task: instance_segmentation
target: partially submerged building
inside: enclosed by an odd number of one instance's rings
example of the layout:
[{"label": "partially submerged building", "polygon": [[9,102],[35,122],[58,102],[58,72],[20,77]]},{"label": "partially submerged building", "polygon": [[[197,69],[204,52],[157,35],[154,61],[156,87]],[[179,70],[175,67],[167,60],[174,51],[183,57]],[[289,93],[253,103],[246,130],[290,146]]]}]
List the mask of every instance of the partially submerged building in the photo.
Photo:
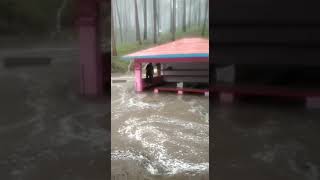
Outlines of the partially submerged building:
[{"label": "partially submerged building", "polygon": [[[209,40],[201,38],[185,38],[168,43],[143,50],[124,56],[124,58],[134,61],[135,83],[135,89],[137,92],[141,92],[147,89],[153,88],[154,92],[157,93],[160,91],[173,91],[183,95],[184,92],[209,94]],[[151,84],[146,84],[144,73],[144,64],[152,63],[155,68],[155,75]]]}]

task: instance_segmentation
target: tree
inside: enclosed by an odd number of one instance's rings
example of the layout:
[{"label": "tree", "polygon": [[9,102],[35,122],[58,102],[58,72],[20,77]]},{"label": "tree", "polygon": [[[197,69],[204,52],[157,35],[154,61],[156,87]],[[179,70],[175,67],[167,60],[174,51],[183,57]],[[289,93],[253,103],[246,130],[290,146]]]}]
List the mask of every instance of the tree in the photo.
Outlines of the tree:
[{"label": "tree", "polygon": [[191,23],[192,21],[191,22],[192,12],[192,1],[194,0],[189,0],[189,29],[191,27]]},{"label": "tree", "polygon": [[160,0],[157,0],[157,28],[158,36],[160,36],[161,22],[160,23],[161,18],[160,13]]},{"label": "tree", "polygon": [[[125,15],[124,19],[124,23],[125,27],[124,26],[125,30],[124,28],[124,33],[126,41],[128,40],[128,25],[129,19],[128,21],[129,17],[128,19],[128,13],[124,13],[124,17]],[[126,11],[124,12],[129,12],[127,5],[127,3],[123,3],[123,9]]]},{"label": "tree", "polygon": [[147,0],[144,0],[144,40],[147,40]]},{"label": "tree", "polygon": [[153,32],[154,38],[153,38],[154,40],[154,44],[158,43],[157,42],[157,7],[156,0],[153,0],[153,30],[154,34]]},{"label": "tree", "polygon": [[142,43],[140,35],[139,19],[138,15],[138,11],[137,0],[134,0],[135,12],[135,16],[136,30],[136,40],[140,43],[138,44],[142,44]]},{"label": "tree", "polygon": [[200,27],[201,21],[201,0],[199,0],[198,9],[199,7],[198,12],[198,24]]},{"label": "tree", "polygon": [[170,31],[172,34],[173,30],[173,21],[172,23],[173,19],[173,2],[174,1],[170,0]]},{"label": "tree", "polygon": [[121,42],[123,42],[123,34],[122,23],[120,13],[119,7],[117,3],[117,0],[114,1],[114,2],[117,9],[116,8],[117,14],[117,16],[119,25],[119,29],[120,33],[119,31],[120,37]]},{"label": "tree", "polygon": [[198,9],[197,2],[195,1],[193,1],[193,23],[194,25],[197,24],[198,16]]},{"label": "tree", "polygon": [[113,9],[115,8],[111,8],[111,39],[112,43],[111,41],[112,45],[111,43],[112,49],[112,56],[117,56],[116,41],[116,37],[114,25],[114,11]]},{"label": "tree", "polygon": [[62,0],[60,6],[57,11],[56,18],[56,32],[53,34],[57,35],[61,33],[61,21],[63,12],[67,5],[68,1],[69,0]]},{"label": "tree", "polygon": [[175,40],[176,26],[176,0],[173,0],[173,9],[172,24],[172,29],[173,27],[172,34],[172,40],[174,41]]},{"label": "tree", "polygon": [[186,0],[183,0],[183,32],[186,32]]},{"label": "tree", "polygon": [[209,0],[206,0],[206,4],[205,17],[203,24],[202,32],[202,36],[204,36],[206,26],[208,14],[209,4]]}]

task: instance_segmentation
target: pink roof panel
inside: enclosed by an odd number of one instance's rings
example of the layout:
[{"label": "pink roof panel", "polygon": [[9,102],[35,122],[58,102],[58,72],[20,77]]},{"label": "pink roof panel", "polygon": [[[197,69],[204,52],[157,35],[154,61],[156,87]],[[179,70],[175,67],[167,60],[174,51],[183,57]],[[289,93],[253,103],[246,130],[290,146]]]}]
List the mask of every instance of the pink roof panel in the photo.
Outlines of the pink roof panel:
[{"label": "pink roof panel", "polygon": [[124,56],[124,58],[130,59],[161,58],[182,58],[203,57],[208,57],[209,55],[209,41],[208,39],[198,38],[185,38],[183,39],[178,40],[168,43],[164,44],[147,49],[143,50]]}]

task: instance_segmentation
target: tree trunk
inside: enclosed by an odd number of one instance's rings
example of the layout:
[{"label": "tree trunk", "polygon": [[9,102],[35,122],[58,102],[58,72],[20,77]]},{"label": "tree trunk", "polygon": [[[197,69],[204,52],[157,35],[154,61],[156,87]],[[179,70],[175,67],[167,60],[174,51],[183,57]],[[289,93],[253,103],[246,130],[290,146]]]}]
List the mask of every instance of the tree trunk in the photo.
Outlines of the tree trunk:
[{"label": "tree trunk", "polygon": [[147,0],[144,0],[144,40],[147,40]]},{"label": "tree trunk", "polygon": [[[129,23],[128,17],[128,13],[124,13],[125,19],[124,17],[124,21],[125,27],[124,26],[125,30],[123,31],[126,33],[124,33],[126,41],[128,41],[128,21]],[[125,12],[129,12],[128,11],[127,3],[124,3],[123,5]]]},{"label": "tree trunk", "polygon": [[142,44],[141,38],[140,35],[140,31],[139,20],[138,13],[137,0],[134,0],[135,10],[135,15],[136,29],[136,40],[140,43],[138,44]]},{"label": "tree trunk", "polygon": [[119,7],[117,3],[117,0],[114,1],[114,2],[117,9],[116,8],[118,21],[119,25],[120,37],[121,42],[123,42],[123,34],[122,23],[120,14]]},{"label": "tree trunk", "polygon": [[154,39],[153,37],[154,41],[154,44],[158,43],[157,42],[157,3],[156,5],[157,1],[156,3],[157,0],[153,0],[153,17],[154,15],[153,20],[154,18],[153,23],[153,31]]},{"label": "tree trunk", "polygon": [[189,0],[189,29],[191,26],[191,24],[192,20],[191,22],[192,14],[192,0]]},{"label": "tree trunk", "polygon": [[157,28],[158,36],[160,36],[161,23],[160,18],[161,18],[160,13],[160,0],[157,0]]},{"label": "tree trunk", "polygon": [[209,0],[206,0],[206,4],[205,17],[203,24],[202,32],[202,36],[204,36],[205,32],[206,25],[208,16],[209,2]]},{"label": "tree trunk", "polygon": [[68,2],[68,0],[62,0],[61,4],[57,11],[56,20],[56,30],[55,35],[57,35],[61,33],[61,22],[63,11],[66,7]]},{"label": "tree trunk", "polygon": [[198,12],[198,26],[202,25],[201,24],[201,0],[199,0],[198,9],[199,7]]},{"label": "tree trunk", "polygon": [[173,2],[174,1],[170,0],[170,31],[172,34],[173,30]]},{"label": "tree trunk", "polygon": [[188,0],[183,0],[183,32],[186,32],[186,1]]},{"label": "tree trunk", "polygon": [[176,0],[173,0],[173,14],[172,25],[173,29],[172,36],[172,40],[174,41],[176,37],[175,38],[176,28]]},{"label": "tree trunk", "polygon": [[114,10],[112,10],[113,9],[115,8],[113,8],[111,9],[111,39],[112,43],[111,41],[112,45],[111,43],[112,49],[112,56],[117,56],[116,41],[115,27],[114,24]]},{"label": "tree trunk", "polygon": [[192,12],[193,16],[193,23],[195,26],[198,22],[197,23],[198,19],[198,7],[196,3],[198,2],[194,1],[193,0],[194,5],[193,3],[193,14]]},{"label": "tree trunk", "polygon": [[128,68],[127,71],[127,73],[130,73],[131,72],[131,68],[133,63],[132,62],[134,61],[130,60],[130,62],[127,68]]}]

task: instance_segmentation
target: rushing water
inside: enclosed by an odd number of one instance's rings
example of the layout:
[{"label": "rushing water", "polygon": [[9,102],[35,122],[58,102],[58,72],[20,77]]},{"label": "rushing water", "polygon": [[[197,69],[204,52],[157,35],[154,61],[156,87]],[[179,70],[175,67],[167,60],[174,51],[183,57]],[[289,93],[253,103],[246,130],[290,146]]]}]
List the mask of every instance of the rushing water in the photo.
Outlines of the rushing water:
[{"label": "rushing water", "polygon": [[151,92],[135,93],[134,89],[133,78],[124,83],[113,83],[112,86],[112,147],[112,160],[124,160],[135,161],[148,173],[152,175],[163,175],[167,176],[179,174],[199,174],[208,172],[209,162],[209,127],[208,118],[209,106],[208,97],[201,95],[186,95],[180,96],[173,93],[166,93],[154,94]]}]

